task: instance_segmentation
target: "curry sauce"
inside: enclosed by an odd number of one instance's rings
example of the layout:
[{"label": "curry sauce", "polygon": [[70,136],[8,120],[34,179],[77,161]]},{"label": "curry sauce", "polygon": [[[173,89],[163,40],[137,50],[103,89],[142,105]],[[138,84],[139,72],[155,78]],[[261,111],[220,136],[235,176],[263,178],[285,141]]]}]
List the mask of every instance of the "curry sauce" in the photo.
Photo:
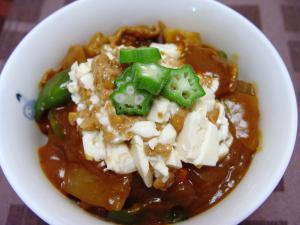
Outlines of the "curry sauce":
[{"label": "curry sauce", "polygon": [[[109,209],[120,210],[142,211],[137,224],[165,224],[182,220],[202,212],[208,209],[220,201],[236,187],[246,173],[259,144],[259,110],[256,95],[239,86],[236,66],[231,62],[219,56],[215,49],[203,45],[197,39],[197,45],[187,45],[183,59],[184,63],[190,64],[197,73],[211,72],[218,75],[220,84],[216,94],[218,99],[222,101],[226,109],[226,115],[230,123],[230,130],[234,139],[228,154],[213,167],[205,166],[198,168],[190,164],[184,164],[183,168],[172,171],[173,177],[173,183],[168,189],[164,191],[153,188],[147,188],[137,173],[123,175],[112,172],[106,169],[104,164],[87,160],[84,154],[81,136],[76,126],[69,123],[69,113],[73,111],[74,105],[70,103],[53,111],[63,131],[63,136],[59,137],[52,132],[47,118],[43,117],[39,124],[41,129],[48,137],[48,143],[39,149],[39,154],[41,166],[45,174],[54,186],[87,211],[101,218],[107,219]],[[134,46],[150,43],[154,40],[158,41],[157,30],[162,28],[153,28],[148,36],[136,38],[133,29],[117,33],[126,37],[119,40],[113,39],[115,43],[131,44],[130,40],[134,41]],[[186,112],[180,112],[174,123],[178,124],[175,129],[181,130],[182,121]],[[73,176],[77,176],[78,183],[70,183],[67,178]],[[138,35],[143,35],[146,30],[142,30]],[[106,207],[95,207],[100,203]],[[80,199],[73,197],[74,192]]]}]

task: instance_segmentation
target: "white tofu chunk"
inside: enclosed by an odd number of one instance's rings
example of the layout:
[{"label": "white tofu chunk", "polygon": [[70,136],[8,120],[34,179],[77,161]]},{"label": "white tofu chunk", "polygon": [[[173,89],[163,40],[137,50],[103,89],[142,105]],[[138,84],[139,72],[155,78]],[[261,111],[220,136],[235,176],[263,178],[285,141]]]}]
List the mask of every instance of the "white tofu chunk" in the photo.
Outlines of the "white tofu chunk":
[{"label": "white tofu chunk", "polygon": [[103,49],[105,53],[110,60],[114,60],[116,58],[114,54],[115,54],[114,49],[112,49],[110,45],[106,44],[103,46]]},{"label": "white tofu chunk", "polygon": [[78,63],[76,60],[71,66],[71,71],[69,72],[69,76],[71,72],[74,71],[74,75],[75,73],[75,72],[78,68]]},{"label": "white tofu chunk", "polygon": [[155,43],[151,43],[150,47],[158,48],[161,53],[163,58],[165,57],[163,56],[175,58],[178,59],[180,56],[180,52],[176,45],[174,44],[167,44]]},{"label": "white tofu chunk", "polygon": [[167,144],[173,144],[175,142],[176,136],[177,135],[176,132],[175,128],[174,128],[170,123],[166,125],[161,132],[161,136],[160,134],[158,142],[164,145]]},{"label": "white tofu chunk", "polygon": [[219,136],[221,140],[224,140],[228,138],[230,134],[229,129],[229,123],[225,115],[225,112],[224,105],[220,103],[217,103],[217,106],[219,110],[219,114],[216,123],[218,125],[219,129],[218,128],[219,134]]},{"label": "white tofu chunk", "polygon": [[77,106],[77,110],[78,112],[81,111],[85,110],[87,108],[86,104],[82,103],[78,103]]},{"label": "white tofu chunk", "polygon": [[176,114],[179,109],[178,105],[177,104],[172,102],[165,98],[161,97],[155,99],[152,106],[147,118],[149,120],[154,122],[161,123],[168,122],[172,115]]},{"label": "white tofu chunk", "polygon": [[233,138],[231,134],[229,132],[229,134],[228,138],[224,141],[222,141],[219,147],[218,152],[219,159],[220,159],[227,155],[230,149],[230,147],[233,141]]},{"label": "white tofu chunk", "polygon": [[76,122],[78,126],[80,126],[84,120],[84,119],[79,117],[79,118],[76,119]]},{"label": "white tofu chunk", "polygon": [[73,93],[71,96],[72,101],[77,104],[80,104],[81,98],[79,94],[77,93]]},{"label": "white tofu chunk", "polygon": [[85,89],[94,90],[95,86],[94,88],[94,78],[92,73],[86,73],[88,74],[84,74],[80,79],[80,80],[85,88]]},{"label": "white tofu chunk", "polygon": [[206,117],[206,111],[202,111],[199,108],[198,112],[189,113],[185,120],[183,128],[181,132],[178,137],[177,143],[175,148],[178,153],[180,158],[184,161],[193,164],[197,166],[205,165],[214,166],[218,160],[218,148],[220,139],[219,138],[217,127],[209,121]]},{"label": "white tofu chunk", "polygon": [[105,153],[105,147],[103,141],[103,134],[102,132],[92,131],[94,132],[85,131],[83,132],[82,133],[82,138],[84,150],[84,152],[88,159],[92,159],[96,161],[99,161],[105,159],[106,154]]},{"label": "white tofu chunk", "polygon": [[219,87],[219,79],[217,78],[215,79],[213,79],[210,89],[212,91],[215,93],[218,89]]},{"label": "white tofu chunk", "polygon": [[193,164],[197,166],[203,166],[201,165],[211,166],[215,166],[217,162],[219,157],[218,156],[219,139],[217,127],[212,123],[208,121],[208,124],[203,141],[199,149],[199,153],[198,157],[194,160]]},{"label": "white tofu chunk", "polygon": [[91,70],[91,64],[90,66],[88,62],[83,62],[85,63],[80,63],[78,67],[77,68],[77,73],[82,74],[86,74],[90,72]]},{"label": "white tofu chunk", "polygon": [[107,111],[106,112],[105,107],[101,107],[99,112],[96,115],[99,122],[99,123],[105,127],[110,127],[110,123]]},{"label": "white tofu chunk", "polygon": [[71,67],[71,71],[68,73],[70,78],[70,81],[67,86],[68,89],[71,94],[72,101],[77,104],[77,110],[80,111],[84,110],[87,107],[85,102],[81,102],[82,100],[80,94],[80,89],[82,85],[86,89],[93,90],[95,89],[94,84],[94,78],[92,73],[91,72],[91,66],[92,60],[88,58],[88,61],[84,63],[78,64],[77,62],[73,63]]},{"label": "white tofu chunk", "polygon": [[77,82],[71,81],[73,82],[68,83],[68,85],[67,86],[70,93],[75,93],[79,91],[79,87]]},{"label": "white tofu chunk", "polygon": [[180,158],[178,156],[177,152],[173,150],[172,150],[167,160],[166,161],[166,165],[174,168],[182,168],[182,164]]},{"label": "white tofu chunk", "polygon": [[165,163],[163,158],[159,155],[155,155],[157,156],[149,157],[149,159],[150,163],[154,170],[154,174],[156,178],[162,178],[162,181],[165,182],[169,179],[169,170]]},{"label": "white tofu chunk", "polygon": [[227,147],[225,143],[221,143],[218,149],[218,156],[220,159],[224,157],[229,151],[229,147],[228,146]]},{"label": "white tofu chunk", "polygon": [[214,93],[209,89],[204,86],[205,94],[206,92],[205,96],[202,97],[196,100],[195,104],[193,108],[193,112],[201,110],[205,110],[207,112],[211,111],[215,106],[216,103]]},{"label": "white tofu chunk", "polygon": [[195,158],[197,157],[201,144],[203,141],[204,136],[206,129],[206,120],[207,120],[203,114],[203,111],[202,113],[196,112],[192,112],[187,115],[182,130],[178,135],[175,149],[178,153],[179,156],[181,160],[188,163],[192,163]]},{"label": "white tofu chunk", "polygon": [[108,144],[106,147],[106,157],[105,161],[108,169],[120,174],[125,174],[130,173],[136,171],[136,169],[135,164],[132,157],[126,144]]},{"label": "white tofu chunk", "polygon": [[220,140],[220,143],[218,151],[219,159],[224,157],[227,153],[228,154],[230,146],[231,146],[233,139],[232,135],[230,133],[229,128],[229,124],[228,120],[225,115],[225,112],[224,105],[220,103],[216,103],[219,108],[219,115],[217,120],[216,123],[218,127],[218,132]]},{"label": "white tofu chunk", "polygon": [[90,98],[91,103],[94,105],[98,104],[100,101],[99,97],[96,95],[92,95]]},{"label": "white tofu chunk", "polygon": [[154,137],[159,135],[159,131],[156,128],[156,124],[154,122],[150,121],[139,121],[135,123],[134,124],[130,130],[131,132],[144,138],[149,138]]},{"label": "white tofu chunk", "polygon": [[158,143],[158,138],[152,138],[152,139],[148,141],[148,143],[149,147],[153,150]]},{"label": "white tofu chunk", "polygon": [[111,142],[111,143],[116,144],[122,143],[123,142],[127,140],[127,139],[124,134],[122,134],[112,127],[109,118],[108,113],[105,108],[107,102],[106,102],[104,107],[101,107],[99,112],[95,114],[99,122],[104,128],[105,129],[110,132],[114,135],[114,139]]},{"label": "white tofu chunk", "polygon": [[132,140],[131,143],[131,154],[135,164],[138,172],[142,178],[144,182],[147,187],[151,187],[152,185],[153,180],[152,173],[149,167],[149,161],[144,151],[144,146],[142,138],[139,136],[135,135]]}]

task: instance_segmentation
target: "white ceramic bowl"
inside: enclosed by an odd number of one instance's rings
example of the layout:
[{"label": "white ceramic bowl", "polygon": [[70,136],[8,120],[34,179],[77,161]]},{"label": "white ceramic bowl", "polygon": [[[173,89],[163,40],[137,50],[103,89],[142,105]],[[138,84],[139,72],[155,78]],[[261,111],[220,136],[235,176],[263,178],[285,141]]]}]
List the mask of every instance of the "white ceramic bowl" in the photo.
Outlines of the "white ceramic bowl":
[{"label": "white ceramic bowl", "polygon": [[[37,214],[48,223],[62,225],[98,225],[103,223],[82,210],[57,191],[48,181],[42,172],[38,159],[37,148],[45,142],[45,138],[39,131],[33,121],[24,117],[22,111],[30,118],[30,100],[37,97],[37,84],[42,74],[46,69],[57,66],[71,43],[85,43],[94,32],[99,31],[110,33],[123,25],[146,24],[152,24],[160,20],[164,21],[168,26],[201,32],[204,41],[222,49],[229,53],[238,53],[240,57],[240,77],[244,80],[254,82],[258,85],[261,116],[260,124],[263,137],[262,151],[257,153],[249,170],[244,178],[235,190],[216,206],[201,214],[184,222],[184,224],[226,225],[239,223],[259,207],[270,194],[277,184],[285,171],[293,150],[297,128],[297,110],[294,90],[287,70],[282,60],[272,45],[262,33],[245,18],[222,4],[207,0],[153,0],[149,1],[133,0],[82,0],[69,5],[51,15],[32,30],[21,42],[10,57],[2,72],[0,84],[0,141],[0,160],[3,171],[13,188],[26,204]],[[16,93],[20,93],[19,97],[20,103],[16,100]]]}]

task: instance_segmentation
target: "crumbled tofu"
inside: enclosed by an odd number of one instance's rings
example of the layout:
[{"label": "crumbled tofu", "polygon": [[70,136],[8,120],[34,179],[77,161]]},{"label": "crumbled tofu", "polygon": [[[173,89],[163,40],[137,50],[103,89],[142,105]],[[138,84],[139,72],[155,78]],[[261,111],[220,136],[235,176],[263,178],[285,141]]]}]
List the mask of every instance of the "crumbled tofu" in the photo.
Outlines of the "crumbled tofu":
[{"label": "crumbled tofu", "polygon": [[77,71],[82,74],[86,74],[90,72],[91,70],[91,64],[90,66],[89,62],[85,62],[87,63],[82,63],[78,66],[78,70]]},{"label": "crumbled tofu", "polygon": [[75,93],[71,95],[71,98],[74,103],[79,104],[81,100],[81,98],[79,94],[77,93]]},{"label": "crumbled tofu", "polygon": [[112,46],[109,45],[107,44],[103,46],[103,49],[105,53],[110,60],[114,60],[116,57],[114,49],[110,47]]},{"label": "crumbled tofu", "polygon": [[80,126],[84,120],[84,119],[79,117],[79,118],[76,119],[76,122],[78,126]]},{"label": "crumbled tofu", "polygon": [[158,142],[162,144],[173,144],[175,142],[176,136],[176,131],[174,127],[171,124],[167,124],[163,129],[160,134]]},{"label": "crumbled tofu", "polygon": [[161,97],[155,99],[152,106],[147,118],[148,120],[159,123],[163,123],[168,122],[170,118],[178,112],[179,108],[179,106],[175,103],[172,102],[165,98]]},{"label": "crumbled tofu", "polygon": [[[68,89],[71,94],[71,98],[74,103],[76,103],[78,112],[81,112],[94,107],[94,105],[90,105],[88,108],[88,101],[87,103],[88,98],[90,98],[92,104],[96,103],[96,100],[98,104],[99,103],[99,99],[96,94],[95,92],[94,81],[94,76],[92,73],[92,59],[88,59],[87,62],[82,63],[78,65],[78,63],[76,62],[72,64],[69,74],[70,81],[67,86]],[[80,122],[76,124],[79,126],[81,125],[83,120],[79,120]],[[89,121],[89,118],[81,118],[84,119],[88,119],[84,121]],[[85,93],[84,96],[80,94]],[[98,101],[95,99],[98,98]]]},{"label": "crumbled tofu", "polygon": [[128,139],[125,136],[125,134],[122,134],[112,127],[112,126],[109,119],[108,112],[106,111],[106,107],[104,106],[105,107],[101,107],[99,112],[95,114],[99,122],[103,127],[103,129],[104,129],[109,132],[113,134],[114,135],[114,139],[111,142],[115,144],[124,142],[124,141]]},{"label": "crumbled tofu", "polygon": [[149,46],[152,47],[154,47],[158,49],[159,49],[162,58],[161,59],[160,64],[167,67],[172,68],[177,68],[181,66],[183,64],[181,60],[180,61],[181,53],[181,52],[179,48],[174,44],[167,44],[153,43]]},{"label": "crumbled tofu", "polygon": [[[68,87],[68,89],[71,93],[75,93],[79,91],[79,87],[77,83],[75,82],[70,82],[67,87]],[[74,71],[70,71],[69,74],[70,77],[71,75],[70,74],[74,73]]]},{"label": "crumbled tofu", "polygon": [[87,73],[83,75],[80,79],[80,80],[82,83],[85,89],[94,90],[94,78],[92,74],[93,73]]},{"label": "crumbled tofu", "polygon": [[92,95],[90,98],[91,103],[94,105],[98,104],[100,101],[99,97],[96,95]]},{"label": "crumbled tofu", "polygon": [[172,150],[167,160],[166,161],[166,165],[174,168],[182,168],[182,164],[177,152],[173,150],[173,152]]},{"label": "crumbled tofu", "polygon": [[87,158],[92,160],[99,161],[105,159],[105,147],[103,141],[103,136],[102,132],[94,131],[91,132],[85,131],[83,132],[82,133],[82,138],[84,150],[84,152]]},{"label": "crumbled tofu", "polygon": [[150,157],[149,158],[150,163],[154,170],[154,174],[156,178],[162,178],[162,181],[165,182],[168,180],[169,176],[169,170],[165,163],[163,158],[159,155]]},{"label": "crumbled tofu", "polygon": [[110,60],[118,60],[118,54],[120,49],[125,48],[127,47],[123,45],[117,46],[113,48],[108,44],[104,44],[106,45],[103,45],[103,49],[105,53]]},{"label": "crumbled tofu", "polygon": [[76,71],[78,67],[78,63],[76,60],[71,66],[71,71],[70,69],[69,75],[71,80],[74,80],[76,75]]},{"label": "crumbled tofu", "polygon": [[106,127],[111,127],[109,119],[108,114],[104,107],[101,108],[99,113],[97,113],[97,117],[100,123],[101,124]]},{"label": "crumbled tofu", "polygon": [[91,72],[91,66],[92,60],[90,59],[88,59],[88,61],[84,63],[79,64],[76,62],[72,64],[71,69],[69,73],[70,81],[71,81],[68,85],[68,89],[72,95],[78,93],[79,89],[79,81],[83,84],[86,89],[94,89],[93,80],[93,75]]},{"label": "crumbled tofu", "polygon": [[[181,132],[177,133],[169,120],[181,109],[178,105],[161,96],[154,99],[151,109],[146,119],[142,121],[138,118],[123,129],[118,125],[129,119],[120,117],[112,120],[111,111],[106,107],[110,101],[101,100],[99,92],[94,84],[95,77],[92,71],[93,59],[88,59],[87,62],[79,64],[76,62],[72,65],[69,73],[70,81],[67,86],[73,102],[77,104],[77,112],[74,112],[74,121],[81,129],[84,152],[88,160],[101,161],[101,166],[120,174],[124,174],[138,171],[147,187],[151,187],[154,179],[167,184],[171,177],[169,168],[182,168],[182,162],[190,163],[198,167],[205,166],[215,166],[218,161],[228,153],[233,140],[229,130],[229,124],[225,114],[224,105],[215,99],[215,93],[219,85],[218,75],[208,72],[200,75],[206,80],[203,85],[206,95],[198,99],[194,105],[187,114]],[[159,48],[162,58],[159,64],[172,68],[177,68],[183,65],[181,48],[173,44],[167,44],[151,43],[151,47]],[[107,44],[102,47],[101,54],[106,54],[109,59],[117,63],[119,50],[126,46],[111,46]],[[99,125],[94,127],[95,131],[85,131],[82,124],[87,123],[89,118],[93,118]],[[238,106],[228,103],[233,108],[237,111],[235,118],[241,115]],[[247,124],[240,123],[240,130],[247,128]],[[146,70],[156,70],[156,67],[150,67]],[[148,146],[144,150],[144,141]],[[131,141],[129,145],[124,141]],[[188,83],[181,82],[182,86]],[[153,151],[149,151],[148,145]],[[149,73],[154,71],[144,71]],[[238,129],[238,134],[242,134]]]},{"label": "crumbled tofu", "polygon": [[156,124],[154,122],[150,121],[137,121],[139,122],[135,122],[133,126],[132,126],[130,130],[131,132],[144,138],[149,138],[154,137],[159,135],[159,131],[156,128]]},{"label": "crumbled tofu", "polygon": [[108,144],[106,147],[106,157],[105,161],[108,169],[120,174],[125,174],[130,173],[136,171],[136,169],[135,164],[132,157],[126,144]]},{"label": "crumbled tofu", "polygon": [[159,142],[157,141],[160,140],[156,137],[151,139],[148,141],[149,148],[150,147],[153,151],[155,147]]},{"label": "crumbled tofu", "polygon": [[144,182],[147,187],[151,187],[152,185],[153,179],[153,175],[150,169],[149,165],[149,161],[144,151],[144,146],[142,138],[136,135],[135,135],[132,140],[131,143],[131,154],[133,158],[138,172],[142,178]]},{"label": "crumbled tofu", "polygon": [[86,104],[82,103],[78,103],[77,106],[77,111],[82,111],[86,109],[87,108]]},{"label": "crumbled tofu", "polygon": [[175,44],[167,44],[155,43],[151,43],[150,47],[158,48],[162,55],[162,57],[167,56],[174,58],[179,58],[181,53],[180,52],[178,48]]}]

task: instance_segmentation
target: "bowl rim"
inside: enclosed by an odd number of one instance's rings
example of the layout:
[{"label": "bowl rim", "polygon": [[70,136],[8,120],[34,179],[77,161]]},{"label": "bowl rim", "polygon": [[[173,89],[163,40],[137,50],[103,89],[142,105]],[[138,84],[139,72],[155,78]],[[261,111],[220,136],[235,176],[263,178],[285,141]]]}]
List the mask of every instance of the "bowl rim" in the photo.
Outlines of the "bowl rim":
[{"label": "bowl rim", "polygon": [[[272,180],[268,182],[268,184],[263,190],[262,198],[257,198],[256,201],[249,206],[237,217],[232,220],[233,224],[237,224],[241,222],[254,212],[271,194],[284,174],[290,161],[294,148],[297,135],[298,117],[297,102],[294,87],[289,73],[283,60],[274,46],[261,30],[260,30],[250,21],[238,12],[222,3],[215,0],[202,0],[204,4],[211,4],[215,7],[220,7],[222,10],[226,10],[244,22],[252,31],[258,35],[275,58],[276,62],[282,70],[285,75],[285,80],[289,93],[292,107],[290,116],[293,121],[291,134],[293,134],[290,138],[286,147],[287,151],[279,169],[277,174],[274,175]],[[19,51],[30,37],[39,31],[41,27],[45,26],[57,16],[64,13],[65,11],[74,9],[84,3],[92,0],[78,0],[66,5],[55,11],[42,20],[30,31],[25,35],[8,58],[2,70],[0,77],[0,94],[4,84],[9,77],[6,73],[7,69],[13,62],[13,58],[17,55]],[[36,202],[32,200],[28,194],[23,192],[22,187],[16,184],[16,179],[9,170],[7,165],[4,160],[2,154],[0,154],[0,164],[3,172],[6,178],[13,189],[26,205],[37,215],[43,220],[50,224],[56,224],[57,220],[51,216],[48,212],[41,208],[37,207]],[[183,223],[184,224],[190,221],[198,218],[199,214],[198,215]]]}]

